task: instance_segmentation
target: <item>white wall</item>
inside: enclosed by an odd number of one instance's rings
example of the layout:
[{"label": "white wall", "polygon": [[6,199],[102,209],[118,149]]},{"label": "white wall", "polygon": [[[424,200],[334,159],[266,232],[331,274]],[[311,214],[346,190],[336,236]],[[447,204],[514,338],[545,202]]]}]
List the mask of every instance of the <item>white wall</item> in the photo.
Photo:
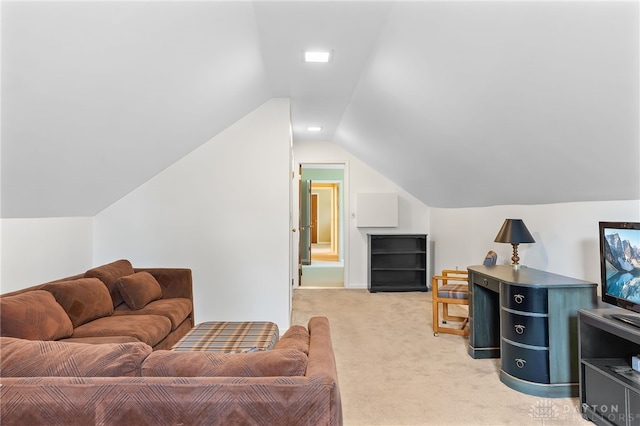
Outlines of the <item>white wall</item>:
[{"label": "white wall", "polygon": [[[429,210],[427,206],[336,144],[332,142],[295,142],[293,148],[293,152],[296,172],[300,163],[345,164],[345,176],[344,180],[345,192],[345,244],[347,251],[345,257],[345,287],[352,288],[367,288],[367,233],[429,233]],[[356,227],[357,208],[356,203],[356,193],[382,192],[396,192],[399,198],[398,227],[394,228],[360,228]],[[298,212],[296,207],[294,211],[294,223],[298,223]],[[294,195],[294,206],[298,205]],[[298,194],[296,189],[293,194]]]},{"label": "white wall", "polygon": [[94,261],[96,265],[127,257],[135,267],[184,267],[193,269],[195,322],[215,320],[263,320],[276,322],[282,330],[288,328],[290,320],[290,284],[289,261],[291,150],[289,99],[272,99],[261,106],[99,214],[94,219]]},{"label": "white wall", "polygon": [[567,203],[525,206],[500,206],[480,208],[448,209],[431,208],[431,230],[432,240],[435,244],[435,270],[459,267],[463,269],[470,265],[481,264],[488,250],[495,250],[498,254],[498,264],[511,264],[512,245],[493,242],[505,218],[521,218],[537,242],[533,244],[520,244],[518,250],[521,265],[599,283],[600,279],[598,228],[598,221],[619,221],[640,222],[640,200],[627,201]]},{"label": "white wall", "polygon": [[84,272],[92,266],[92,217],[72,217],[70,218],[39,218],[11,219],[5,218],[0,221],[0,236],[2,248],[0,283],[0,294],[20,289],[52,280]]},{"label": "white wall", "polygon": [[[445,209],[428,207],[333,142],[295,142],[294,147],[294,163],[301,163],[344,163],[348,166],[345,170],[346,204],[348,254],[345,258],[346,277],[345,285],[350,288],[366,287],[367,249],[367,233],[407,232],[429,234],[434,271],[456,267],[463,269],[470,265],[481,264],[488,250],[497,251],[499,264],[510,264],[512,253],[512,245],[493,242],[505,218],[522,218],[536,240],[536,244],[523,244],[519,246],[520,263],[529,267],[591,281],[599,282],[598,221],[640,221],[640,200],[625,201],[566,203],[540,205],[496,206],[490,207]],[[357,192],[397,192],[399,196],[399,228],[356,228],[356,196]],[[297,210],[294,217],[297,224]]]}]

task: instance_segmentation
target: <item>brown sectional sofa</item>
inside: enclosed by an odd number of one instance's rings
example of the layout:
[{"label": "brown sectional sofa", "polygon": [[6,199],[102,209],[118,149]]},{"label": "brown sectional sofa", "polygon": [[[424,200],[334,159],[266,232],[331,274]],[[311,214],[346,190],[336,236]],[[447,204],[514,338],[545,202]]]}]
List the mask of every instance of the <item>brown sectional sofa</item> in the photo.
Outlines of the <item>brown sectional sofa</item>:
[{"label": "brown sectional sofa", "polygon": [[0,311],[0,332],[1,336],[40,340],[55,340],[82,343],[122,343],[139,341],[147,344],[155,349],[168,349],[194,326],[192,282],[191,270],[179,268],[134,268],[129,261],[123,259],[91,269],[82,274],[34,286],[1,296],[2,303]]},{"label": "brown sectional sofa", "polygon": [[271,351],[231,354],[204,352],[175,352],[166,350],[193,326],[191,272],[187,269],[129,269],[130,262],[121,260],[72,277],[0,296],[0,425],[342,425],[342,409],[328,319],[321,317],[312,317],[307,327],[291,326]]}]

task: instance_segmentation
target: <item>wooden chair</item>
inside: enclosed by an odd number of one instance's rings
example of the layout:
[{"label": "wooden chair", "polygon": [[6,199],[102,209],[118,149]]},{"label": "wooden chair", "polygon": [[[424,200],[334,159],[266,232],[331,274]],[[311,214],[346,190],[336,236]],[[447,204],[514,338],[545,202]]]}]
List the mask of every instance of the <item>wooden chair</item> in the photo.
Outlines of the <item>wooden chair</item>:
[{"label": "wooden chair", "polygon": [[[441,275],[432,277],[432,290],[433,328],[434,336],[438,336],[440,332],[444,333],[468,336],[469,332],[467,326],[468,320],[468,316],[453,315],[449,314],[449,305],[469,305],[469,293],[468,272],[465,270],[443,270]],[[497,255],[494,251],[489,251],[483,263],[485,266],[495,265],[497,260]],[[441,326],[449,321],[459,322],[458,326]],[[440,320],[439,309],[440,303],[442,306],[442,321]]]}]

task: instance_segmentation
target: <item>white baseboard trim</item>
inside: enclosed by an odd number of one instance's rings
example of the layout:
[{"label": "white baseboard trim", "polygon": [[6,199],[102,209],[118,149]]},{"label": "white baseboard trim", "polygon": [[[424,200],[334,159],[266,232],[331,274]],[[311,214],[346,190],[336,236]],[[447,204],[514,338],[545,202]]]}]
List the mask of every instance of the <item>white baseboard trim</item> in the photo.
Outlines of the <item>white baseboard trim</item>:
[{"label": "white baseboard trim", "polygon": [[353,284],[351,283],[346,286],[345,287],[345,288],[352,289],[366,289],[368,288],[366,283],[364,284]]}]

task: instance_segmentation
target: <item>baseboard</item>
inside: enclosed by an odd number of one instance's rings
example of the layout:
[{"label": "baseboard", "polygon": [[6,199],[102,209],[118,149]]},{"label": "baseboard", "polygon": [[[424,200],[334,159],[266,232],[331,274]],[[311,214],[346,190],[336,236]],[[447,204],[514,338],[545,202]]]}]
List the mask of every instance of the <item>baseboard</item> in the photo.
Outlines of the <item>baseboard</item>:
[{"label": "baseboard", "polygon": [[366,289],[368,288],[367,284],[353,284],[351,283],[346,286],[345,287],[345,288],[350,289]]}]

